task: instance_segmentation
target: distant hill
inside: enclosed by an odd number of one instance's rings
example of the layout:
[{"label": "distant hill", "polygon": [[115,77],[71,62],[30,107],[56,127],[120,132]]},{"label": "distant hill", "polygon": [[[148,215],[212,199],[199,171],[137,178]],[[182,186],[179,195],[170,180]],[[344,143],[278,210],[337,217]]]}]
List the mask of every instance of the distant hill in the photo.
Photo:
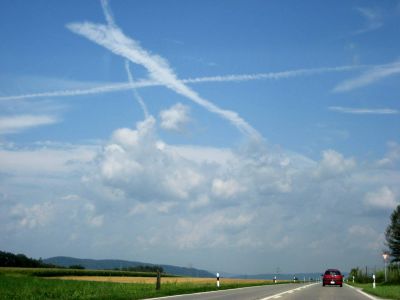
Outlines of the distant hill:
[{"label": "distant hill", "polygon": [[297,281],[298,280],[303,281],[304,279],[308,281],[309,279],[313,280],[320,279],[320,273],[296,273],[294,274],[267,274],[247,275],[238,275],[237,274],[238,278],[259,279],[273,279],[275,275],[276,276],[278,280],[292,280],[295,276]]},{"label": "distant hill", "polygon": [[[78,265],[82,266],[86,269],[102,270],[107,269],[117,269],[135,267],[147,265],[148,266],[156,266],[155,264],[132,261],[109,259],[98,260],[92,259],[83,259],[70,257],[58,256],[49,258],[43,260],[43,262],[64,267],[68,267],[72,265]],[[156,265],[161,266],[166,273],[174,275],[196,277],[215,277],[215,275],[205,270],[175,266],[171,265]]]},{"label": "distant hill", "polygon": [[[264,274],[248,275],[236,274],[222,273],[221,276],[228,278],[236,278],[257,279],[273,279],[276,275],[278,280],[292,280],[295,276],[298,280],[303,281],[304,279],[308,281],[308,280],[312,279],[313,280],[321,279],[321,275],[323,272],[319,273],[317,272],[313,272],[311,273],[305,273],[283,274]],[[348,273],[343,273],[346,277]]]}]

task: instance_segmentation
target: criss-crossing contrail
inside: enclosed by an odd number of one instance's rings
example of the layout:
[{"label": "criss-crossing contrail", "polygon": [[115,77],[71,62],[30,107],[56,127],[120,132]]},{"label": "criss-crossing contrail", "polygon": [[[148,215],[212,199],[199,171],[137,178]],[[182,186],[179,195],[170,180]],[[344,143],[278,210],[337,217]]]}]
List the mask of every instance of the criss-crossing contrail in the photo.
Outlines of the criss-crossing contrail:
[{"label": "criss-crossing contrail", "polygon": [[115,24],[108,6],[108,2],[104,0],[102,2],[103,10],[107,20],[108,25],[94,24],[89,22],[68,24],[67,27],[73,32],[83,36],[96,43],[104,47],[112,52],[146,68],[149,73],[150,78],[157,82],[205,108],[209,111],[215,113],[228,120],[242,132],[248,136],[254,138],[261,138],[261,135],[236,112],[222,109],[198,94],[178,78],[165,59],[158,55],[151,54],[146,50],[140,46],[138,42],[124,34],[120,28]]},{"label": "criss-crossing contrail", "polygon": [[[291,70],[276,72],[249,74],[238,74],[213,76],[192,78],[182,79],[181,82],[188,84],[192,84],[228,82],[242,82],[258,80],[277,80],[303,76],[310,76],[335,72],[344,72],[368,67],[360,65],[361,66],[343,66],[303,69]],[[142,79],[132,82],[126,82],[107,84],[90,88],[52,91],[45,92],[5,96],[0,96],[0,100],[18,100],[48,97],[61,97],[76,96],[109,93],[129,90],[134,88],[137,89],[158,86],[162,86],[161,82],[149,79]]]},{"label": "criss-crossing contrail", "polygon": [[149,117],[149,114],[146,106],[142,98],[137,91],[138,90],[134,87],[134,83],[132,74],[130,69],[129,62],[128,60],[125,60],[125,67],[130,85],[132,88],[134,96],[137,100],[142,109],[143,112],[146,119]]},{"label": "criss-crossing contrail", "polygon": [[[114,20],[107,0],[100,0],[107,23],[107,25],[95,24],[89,22],[81,23],[74,23],[67,25],[70,30],[104,47],[114,53],[130,61],[143,66],[148,70],[150,79],[142,80],[134,82],[130,76],[129,65],[126,66],[129,80],[129,83],[119,83],[95,87],[87,89],[66,90],[9,96],[1,96],[0,100],[13,100],[46,97],[56,97],[86,95],[113,92],[132,89],[138,95],[135,89],[140,88],[159,85],[164,86],[170,89],[205,108],[209,111],[217,114],[223,118],[229,121],[234,125],[242,132],[249,136],[259,138],[260,134],[249,124],[234,111],[222,109],[201,96],[187,85],[191,83],[216,82],[235,82],[265,79],[278,79],[309,75],[319,74],[329,72],[341,72],[350,70],[360,67],[350,66],[327,68],[303,69],[270,73],[218,76],[195,78],[180,80],[176,75],[165,59],[160,56],[152,54],[140,46],[138,42],[131,38],[127,37],[117,25]],[[146,116],[148,113],[143,101],[139,96],[137,98]]]}]

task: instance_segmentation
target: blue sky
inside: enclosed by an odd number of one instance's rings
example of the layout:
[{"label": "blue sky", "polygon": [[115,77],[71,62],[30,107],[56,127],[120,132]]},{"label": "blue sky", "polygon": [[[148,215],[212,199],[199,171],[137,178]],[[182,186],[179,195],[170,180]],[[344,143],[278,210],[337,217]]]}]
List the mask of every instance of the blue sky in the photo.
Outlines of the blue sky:
[{"label": "blue sky", "polygon": [[231,1],[44,1],[3,1],[0,5],[0,167],[0,242],[2,249],[38,257],[64,255],[93,258],[118,258],[196,267],[216,271],[240,273],[268,273],[280,268],[283,273],[317,271],[329,267],[380,266],[386,228],[391,212],[399,202],[400,116],[399,94],[400,62],[400,1],[394,1]]}]

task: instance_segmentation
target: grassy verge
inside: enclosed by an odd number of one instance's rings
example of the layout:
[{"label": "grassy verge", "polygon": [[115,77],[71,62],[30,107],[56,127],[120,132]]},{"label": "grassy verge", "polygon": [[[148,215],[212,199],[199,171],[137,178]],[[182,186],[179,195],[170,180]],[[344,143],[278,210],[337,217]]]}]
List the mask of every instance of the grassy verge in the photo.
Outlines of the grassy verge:
[{"label": "grassy verge", "polygon": [[[215,283],[177,282],[162,283],[161,290],[155,291],[155,280],[153,284],[143,283],[117,283],[105,282],[77,281],[54,279],[51,280],[16,272],[10,273],[0,272],[0,299],[4,300],[13,299],[106,299],[115,299],[119,300],[130,299],[130,300],[191,293],[217,290]],[[225,289],[259,285],[262,284],[246,283],[228,283],[221,285],[220,289]]]},{"label": "grassy verge", "polygon": [[394,299],[399,300],[400,298],[400,285],[386,284],[377,284],[375,289],[373,289],[372,284],[350,284],[356,287],[362,288],[363,291],[372,295],[373,295],[386,299]]}]

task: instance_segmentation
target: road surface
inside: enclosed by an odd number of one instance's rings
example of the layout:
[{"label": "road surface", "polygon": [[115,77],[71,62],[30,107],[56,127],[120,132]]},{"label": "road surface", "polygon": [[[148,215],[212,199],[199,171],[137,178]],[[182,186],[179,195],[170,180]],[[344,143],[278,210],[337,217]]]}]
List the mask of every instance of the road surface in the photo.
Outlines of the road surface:
[{"label": "road surface", "polygon": [[228,290],[223,290],[215,292],[211,292],[186,295],[173,296],[158,298],[156,299],[177,300],[221,300],[270,300],[274,299],[285,300],[301,300],[305,299],[310,300],[334,300],[338,299],[343,300],[358,300],[379,299],[368,295],[361,293],[355,289],[346,285],[341,288],[340,287],[330,286],[322,287],[322,284],[318,283],[311,284],[286,284],[262,286]]}]

